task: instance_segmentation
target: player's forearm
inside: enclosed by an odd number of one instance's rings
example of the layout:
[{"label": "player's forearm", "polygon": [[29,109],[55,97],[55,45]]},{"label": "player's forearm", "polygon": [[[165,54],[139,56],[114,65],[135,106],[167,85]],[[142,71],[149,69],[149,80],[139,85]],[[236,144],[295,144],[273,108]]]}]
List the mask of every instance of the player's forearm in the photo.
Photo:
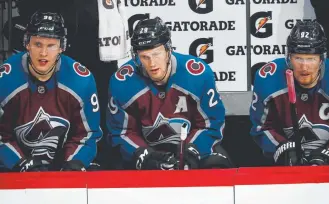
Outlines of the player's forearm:
[{"label": "player's forearm", "polygon": [[70,141],[69,141],[65,144],[64,148],[65,154],[65,161],[76,160],[77,160],[81,161],[86,168],[87,168],[94,159],[96,157],[97,151],[97,143],[95,139],[91,138],[84,142]]},{"label": "player's forearm", "polygon": [[275,123],[270,121],[276,121],[274,120],[269,120],[262,124],[257,123],[253,120],[252,120],[254,125],[253,126],[251,130],[250,134],[258,145],[262,148],[264,152],[271,153],[275,153],[276,149],[279,144],[287,142],[287,138],[283,135],[282,131],[280,131],[278,127],[274,126]]},{"label": "player's forearm", "polygon": [[21,160],[24,156],[19,148],[16,144],[12,143],[2,143],[1,139],[0,141],[0,161],[4,164],[6,168],[11,169]]},{"label": "player's forearm", "polygon": [[288,141],[287,139],[280,134],[273,130],[268,130],[260,132],[257,135],[251,134],[253,137],[255,141],[261,148],[264,152],[269,153],[274,153],[279,145],[284,143]]},{"label": "player's forearm", "polygon": [[208,155],[211,153],[211,148],[212,150],[213,145],[222,140],[223,137],[221,133],[217,131],[207,130],[208,129],[204,129],[200,130],[193,130],[191,131],[189,136],[187,142],[192,143],[195,145],[200,153],[201,157]]},{"label": "player's forearm", "polygon": [[123,159],[128,160],[132,160],[137,149],[142,147],[146,148],[149,147],[147,143],[145,141],[142,136],[138,135],[135,133],[129,133],[126,135],[112,135],[112,145],[115,146],[120,146],[125,158]]}]

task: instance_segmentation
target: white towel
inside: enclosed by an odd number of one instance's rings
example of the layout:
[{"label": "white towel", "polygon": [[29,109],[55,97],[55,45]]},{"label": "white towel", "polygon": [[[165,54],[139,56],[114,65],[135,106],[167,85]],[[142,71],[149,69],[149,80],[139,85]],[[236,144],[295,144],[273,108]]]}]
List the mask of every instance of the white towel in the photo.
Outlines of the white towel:
[{"label": "white towel", "polygon": [[130,54],[130,41],[128,24],[128,20],[126,16],[124,3],[120,0],[98,0],[99,24],[99,50],[100,60],[105,62],[117,60],[128,57]]}]

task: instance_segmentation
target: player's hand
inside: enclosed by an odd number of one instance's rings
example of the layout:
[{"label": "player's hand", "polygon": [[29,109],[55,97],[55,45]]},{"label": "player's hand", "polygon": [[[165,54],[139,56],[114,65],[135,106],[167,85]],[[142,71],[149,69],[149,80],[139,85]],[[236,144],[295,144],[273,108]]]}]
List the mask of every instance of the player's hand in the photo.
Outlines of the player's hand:
[{"label": "player's hand", "polygon": [[191,143],[190,143],[185,146],[184,157],[185,165],[188,165],[188,169],[197,169],[199,168],[200,160],[201,159],[200,154],[195,145]]},{"label": "player's hand", "polygon": [[135,153],[135,163],[136,169],[141,170],[171,170],[178,169],[178,162],[176,158],[170,153],[155,151],[153,149],[149,148],[138,148]]},{"label": "player's hand", "polygon": [[32,157],[30,158],[24,158],[21,160],[14,166],[13,171],[18,172],[39,172],[48,171],[48,167],[49,163],[46,161],[40,160]]},{"label": "player's hand", "polygon": [[291,142],[289,141],[279,145],[274,155],[274,160],[277,165],[290,166],[296,166],[305,164],[305,160],[304,156],[299,162],[298,159],[296,149],[295,142]]},{"label": "player's hand", "polygon": [[69,161],[65,161],[62,166],[61,171],[86,171],[86,169],[81,161],[77,160],[73,160]]},{"label": "player's hand", "polygon": [[329,163],[329,149],[327,148],[318,148],[311,151],[309,156],[308,157],[308,164],[311,166],[315,166],[328,165]]}]

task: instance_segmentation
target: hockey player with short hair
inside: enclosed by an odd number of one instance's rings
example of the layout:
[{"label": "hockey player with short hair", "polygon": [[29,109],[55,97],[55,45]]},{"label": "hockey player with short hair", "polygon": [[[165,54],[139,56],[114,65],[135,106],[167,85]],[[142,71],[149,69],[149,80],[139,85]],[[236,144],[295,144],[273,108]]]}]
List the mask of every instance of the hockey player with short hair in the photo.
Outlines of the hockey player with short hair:
[{"label": "hockey player with short hair", "polygon": [[[326,46],[327,39],[321,26],[317,21],[300,21],[295,25],[287,39],[287,50],[286,57],[276,59],[260,68],[255,77],[252,103],[250,109],[250,116],[252,123],[251,135],[266,155],[271,156],[276,165],[284,165],[288,166],[299,165],[329,165],[329,118],[328,113],[329,109],[329,90],[328,81],[329,77],[328,62],[326,58],[327,51]],[[286,74],[287,69],[292,71],[294,80],[294,84],[296,96],[295,108],[290,104],[285,72]]]},{"label": "hockey player with short hair", "polygon": [[[132,47],[132,59],[123,65],[110,80],[109,92],[108,119],[107,123],[113,145],[119,148],[125,168],[134,169],[159,169],[166,170],[177,169],[181,166],[193,169],[204,168],[227,168],[233,166],[229,159],[227,154],[220,145],[223,138],[225,111],[222,101],[216,87],[213,73],[210,67],[202,60],[193,56],[180,54],[172,51],[170,31],[159,17],[152,19],[143,20],[139,22],[134,30],[131,41]],[[180,137],[187,133],[187,139]]]},{"label": "hockey player with short hair", "polygon": [[99,126],[99,108],[94,78],[87,68],[69,57],[62,54],[66,47],[66,31],[62,16],[56,13],[37,11],[31,18],[27,26],[24,38],[24,45],[27,51],[12,56],[0,66],[0,162],[8,169],[21,172],[28,171],[67,170],[75,170],[82,171],[89,167],[96,154],[96,143],[102,137],[102,132]]}]

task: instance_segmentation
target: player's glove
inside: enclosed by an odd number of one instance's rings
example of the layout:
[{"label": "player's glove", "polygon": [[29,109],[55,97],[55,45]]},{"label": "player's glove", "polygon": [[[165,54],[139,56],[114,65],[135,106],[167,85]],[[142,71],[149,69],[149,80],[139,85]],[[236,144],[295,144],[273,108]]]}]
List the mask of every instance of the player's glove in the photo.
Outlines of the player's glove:
[{"label": "player's glove", "polygon": [[157,170],[155,169],[162,170],[171,170],[178,169],[178,162],[176,158],[170,153],[155,151],[153,149],[149,148],[138,148],[135,153],[135,163],[136,169],[141,170]]},{"label": "player's glove", "polygon": [[229,158],[223,154],[216,152],[218,153],[214,152],[208,156],[202,159],[200,163],[200,168],[204,169],[221,168],[235,168],[235,165],[231,162]]},{"label": "player's glove", "polygon": [[195,145],[191,143],[189,143],[185,146],[184,157],[185,165],[188,165],[188,169],[197,169],[199,168],[200,160],[201,159],[200,154]]},{"label": "player's glove", "polygon": [[311,165],[317,166],[324,165],[328,165],[329,163],[329,149],[327,148],[318,148],[311,151],[309,156],[308,157],[308,164]]},{"label": "player's glove", "polygon": [[274,155],[274,160],[276,164],[286,166],[293,166],[302,165],[306,163],[306,159],[303,157],[299,162],[297,155],[295,142],[291,142],[289,141],[279,145]]},{"label": "player's glove", "polygon": [[100,164],[96,162],[92,162],[91,164],[90,162],[89,168],[88,166],[87,171],[101,171],[102,169],[101,165]]},{"label": "player's glove", "polygon": [[86,171],[86,169],[81,161],[77,160],[73,160],[69,161],[65,161],[62,166],[61,171]]},{"label": "player's glove", "polygon": [[18,172],[37,172],[48,171],[48,168],[49,162],[42,160],[40,160],[32,157],[30,158],[24,158],[22,159],[14,166],[13,171]]}]

